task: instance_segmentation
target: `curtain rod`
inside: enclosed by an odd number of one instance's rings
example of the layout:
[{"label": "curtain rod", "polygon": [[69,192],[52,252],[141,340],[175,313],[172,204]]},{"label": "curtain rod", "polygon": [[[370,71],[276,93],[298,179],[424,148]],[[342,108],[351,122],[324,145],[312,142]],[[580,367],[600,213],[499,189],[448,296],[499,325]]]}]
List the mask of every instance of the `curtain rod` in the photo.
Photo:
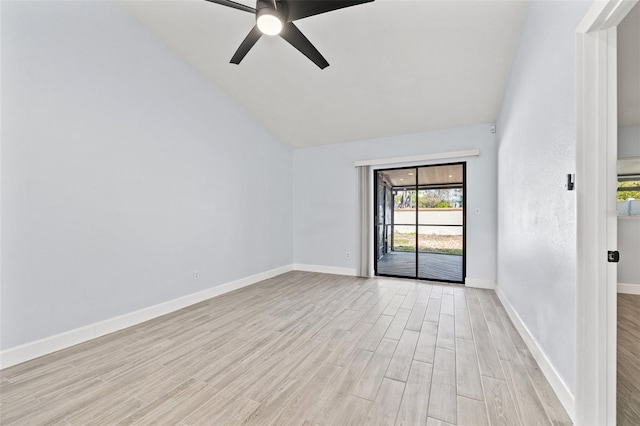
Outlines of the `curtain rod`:
[{"label": "curtain rod", "polygon": [[396,157],[377,159],[356,161],[354,164],[355,167],[382,165],[387,164],[408,163],[422,161],[445,159],[451,159],[465,157],[480,156],[480,149],[471,149],[469,150],[455,151],[439,153],[426,154],[410,156]]}]

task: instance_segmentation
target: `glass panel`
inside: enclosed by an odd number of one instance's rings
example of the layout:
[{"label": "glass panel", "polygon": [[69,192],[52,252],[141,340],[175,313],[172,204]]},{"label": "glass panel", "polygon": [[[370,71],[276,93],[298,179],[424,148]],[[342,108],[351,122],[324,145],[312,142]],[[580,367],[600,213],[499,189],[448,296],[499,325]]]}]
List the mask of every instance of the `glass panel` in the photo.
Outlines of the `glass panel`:
[{"label": "glass panel", "polygon": [[617,208],[619,216],[636,216],[640,215],[640,179],[635,181],[618,181],[617,196]]},{"label": "glass panel", "polygon": [[377,274],[458,282],[463,282],[464,248],[463,240],[464,224],[463,206],[464,200],[463,188],[464,168],[463,164],[455,164],[376,171],[377,219],[376,232]]},{"label": "glass panel", "polygon": [[459,256],[463,255],[463,244],[462,227],[454,226],[450,227],[432,226],[421,226],[419,228],[420,232],[419,237],[419,249],[420,253],[450,254]]},{"label": "glass panel", "polygon": [[419,253],[418,276],[420,278],[450,281],[463,282],[462,270],[463,260],[463,226],[433,226],[419,225]]},{"label": "glass panel", "polygon": [[376,228],[377,240],[376,244],[377,248],[377,257],[380,258],[385,254],[386,244],[386,230],[385,223],[386,219],[385,210],[385,186],[383,181],[379,179],[377,181],[377,198],[376,215],[377,219]]},{"label": "glass panel", "polygon": [[463,282],[463,226],[464,222],[463,209],[463,168],[462,164],[428,167],[419,168],[418,215],[418,247],[419,253],[417,274],[420,278],[459,282]]},{"label": "glass panel", "polygon": [[640,157],[618,158],[617,165],[618,182],[617,195],[617,208],[619,216],[640,216]]},{"label": "glass panel", "polygon": [[449,189],[438,189],[422,190],[418,191],[418,201],[419,205],[418,224],[425,225],[454,225],[463,226],[462,188],[451,188]]},{"label": "glass panel", "polygon": [[418,168],[419,178],[419,185],[422,189],[426,186],[430,186],[436,188],[445,188],[448,186],[462,186],[463,180],[463,168],[462,164],[451,164],[453,165],[430,166]]},{"label": "glass panel", "polygon": [[415,188],[416,180],[416,168],[406,169],[385,170],[377,172],[378,183],[386,188],[384,197],[378,196],[378,204],[379,212],[385,217],[384,222],[379,220],[378,226],[385,229],[378,232],[384,236],[378,240],[379,244],[384,244],[384,250],[378,250],[377,273],[383,275],[389,275],[416,278],[416,205],[417,201]]}]

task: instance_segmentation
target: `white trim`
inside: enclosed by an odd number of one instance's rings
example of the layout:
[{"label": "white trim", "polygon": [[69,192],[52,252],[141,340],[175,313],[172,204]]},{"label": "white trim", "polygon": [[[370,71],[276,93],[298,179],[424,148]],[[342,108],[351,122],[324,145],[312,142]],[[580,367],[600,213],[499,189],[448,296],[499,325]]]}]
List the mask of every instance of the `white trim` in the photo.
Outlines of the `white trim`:
[{"label": "white trim", "polygon": [[640,284],[626,283],[618,283],[617,286],[617,293],[636,295],[640,295]]},{"label": "white trim", "polygon": [[494,281],[488,280],[477,279],[466,277],[465,280],[465,287],[484,289],[494,290],[496,288],[496,284]]},{"label": "white trim", "polygon": [[515,327],[523,339],[527,347],[538,364],[542,372],[570,417],[575,423],[575,400],[574,396],[540,345],[530,332],[522,320],[498,286],[495,291],[498,297]]},{"label": "white trim", "polygon": [[320,265],[298,264],[293,264],[293,270],[311,272],[331,274],[339,275],[352,276],[357,276],[357,268],[351,268],[328,266]]},{"label": "white trim", "polygon": [[576,34],[577,75],[576,79],[577,113],[576,144],[576,190],[577,254],[576,292],[576,420],[578,424],[595,425],[611,424],[611,411],[616,409],[608,401],[610,382],[608,371],[612,360],[608,359],[607,343],[609,334],[610,300],[608,288],[608,266],[604,254],[608,250],[607,213],[607,177],[608,117],[607,104],[609,87],[608,74],[608,29],[594,33]]},{"label": "white trim", "polygon": [[617,284],[615,265],[607,263],[604,254],[608,250],[615,250],[617,238],[615,214],[616,210],[615,199],[617,131],[616,27],[639,0],[606,0],[594,2],[576,30],[576,218],[577,224],[576,319],[576,368],[575,423],[582,424],[616,425],[616,302]]},{"label": "white trim", "polygon": [[95,323],[25,344],[0,352],[0,368],[5,368],[58,351],[95,338],[127,328],[189,306],[288,272],[292,270],[292,264],[281,267],[223,284],[201,291],[126,314]]},{"label": "white trim", "polygon": [[617,26],[624,18],[639,0],[598,0],[593,2],[592,6],[576,29],[576,33],[585,33],[608,29]]},{"label": "white trim", "polygon": [[354,167],[365,166],[371,166],[395,164],[428,161],[444,159],[450,159],[467,157],[480,156],[480,149],[471,149],[469,150],[457,151],[438,153],[409,156],[387,158],[370,160],[361,160],[354,163]]}]

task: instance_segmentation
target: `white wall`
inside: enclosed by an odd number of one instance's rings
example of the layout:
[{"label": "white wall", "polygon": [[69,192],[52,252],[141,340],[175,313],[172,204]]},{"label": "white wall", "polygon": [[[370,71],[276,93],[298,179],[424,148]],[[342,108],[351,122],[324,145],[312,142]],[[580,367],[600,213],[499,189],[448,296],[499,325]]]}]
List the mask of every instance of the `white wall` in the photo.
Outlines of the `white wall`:
[{"label": "white wall", "polygon": [[636,157],[640,157],[640,126],[627,126],[618,128],[618,158]]},{"label": "white wall", "polygon": [[[490,132],[489,125],[473,126],[418,134],[294,150],[294,232],[294,263],[356,269],[357,229],[357,177],[354,161],[463,150],[479,148],[481,156],[466,159],[467,165],[467,278],[495,282],[496,212],[496,158],[495,135]],[[347,251],[352,254],[351,259],[346,258]],[[475,213],[477,207],[480,213]]]},{"label": "white wall", "polygon": [[618,274],[617,282],[628,284],[636,284],[640,285],[640,263],[638,260],[640,257],[640,217],[618,217],[618,244],[617,248],[620,253],[620,261],[617,268]]},{"label": "white wall", "polygon": [[[247,114],[111,2],[2,2],[2,264],[1,349],[5,349],[291,263],[292,259],[291,150],[271,136]],[[200,281],[193,281],[193,270],[200,270]]]},{"label": "white wall", "polygon": [[592,2],[547,2],[535,1],[530,3],[498,121],[498,286],[571,391],[575,391],[575,340],[576,234],[575,193],[565,190],[566,174],[575,172],[575,53],[574,44],[576,28]]}]

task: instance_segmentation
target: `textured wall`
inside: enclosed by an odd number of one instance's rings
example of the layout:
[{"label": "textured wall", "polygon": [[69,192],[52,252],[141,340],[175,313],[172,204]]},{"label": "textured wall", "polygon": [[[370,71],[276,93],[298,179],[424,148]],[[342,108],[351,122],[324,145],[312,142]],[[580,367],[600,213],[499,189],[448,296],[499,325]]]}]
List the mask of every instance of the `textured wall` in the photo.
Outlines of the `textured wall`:
[{"label": "textured wall", "polygon": [[591,3],[586,1],[566,2],[535,2],[530,3],[498,122],[498,285],[570,389],[575,390],[575,330],[576,230],[575,193],[565,190],[566,174],[575,172],[575,30]]},{"label": "textured wall", "polygon": [[[294,263],[349,268],[356,269],[357,229],[357,176],[354,161],[463,150],[477,148],[481,151],[481,156],[465,159],[467,163],[467,277],[480,280],[495,282],[496,206],[496,158],[495,135],[490,132],[488,124],[419,134],[294,150]],[[352,253],[351,259],[346,259],[346,252]]]}]

